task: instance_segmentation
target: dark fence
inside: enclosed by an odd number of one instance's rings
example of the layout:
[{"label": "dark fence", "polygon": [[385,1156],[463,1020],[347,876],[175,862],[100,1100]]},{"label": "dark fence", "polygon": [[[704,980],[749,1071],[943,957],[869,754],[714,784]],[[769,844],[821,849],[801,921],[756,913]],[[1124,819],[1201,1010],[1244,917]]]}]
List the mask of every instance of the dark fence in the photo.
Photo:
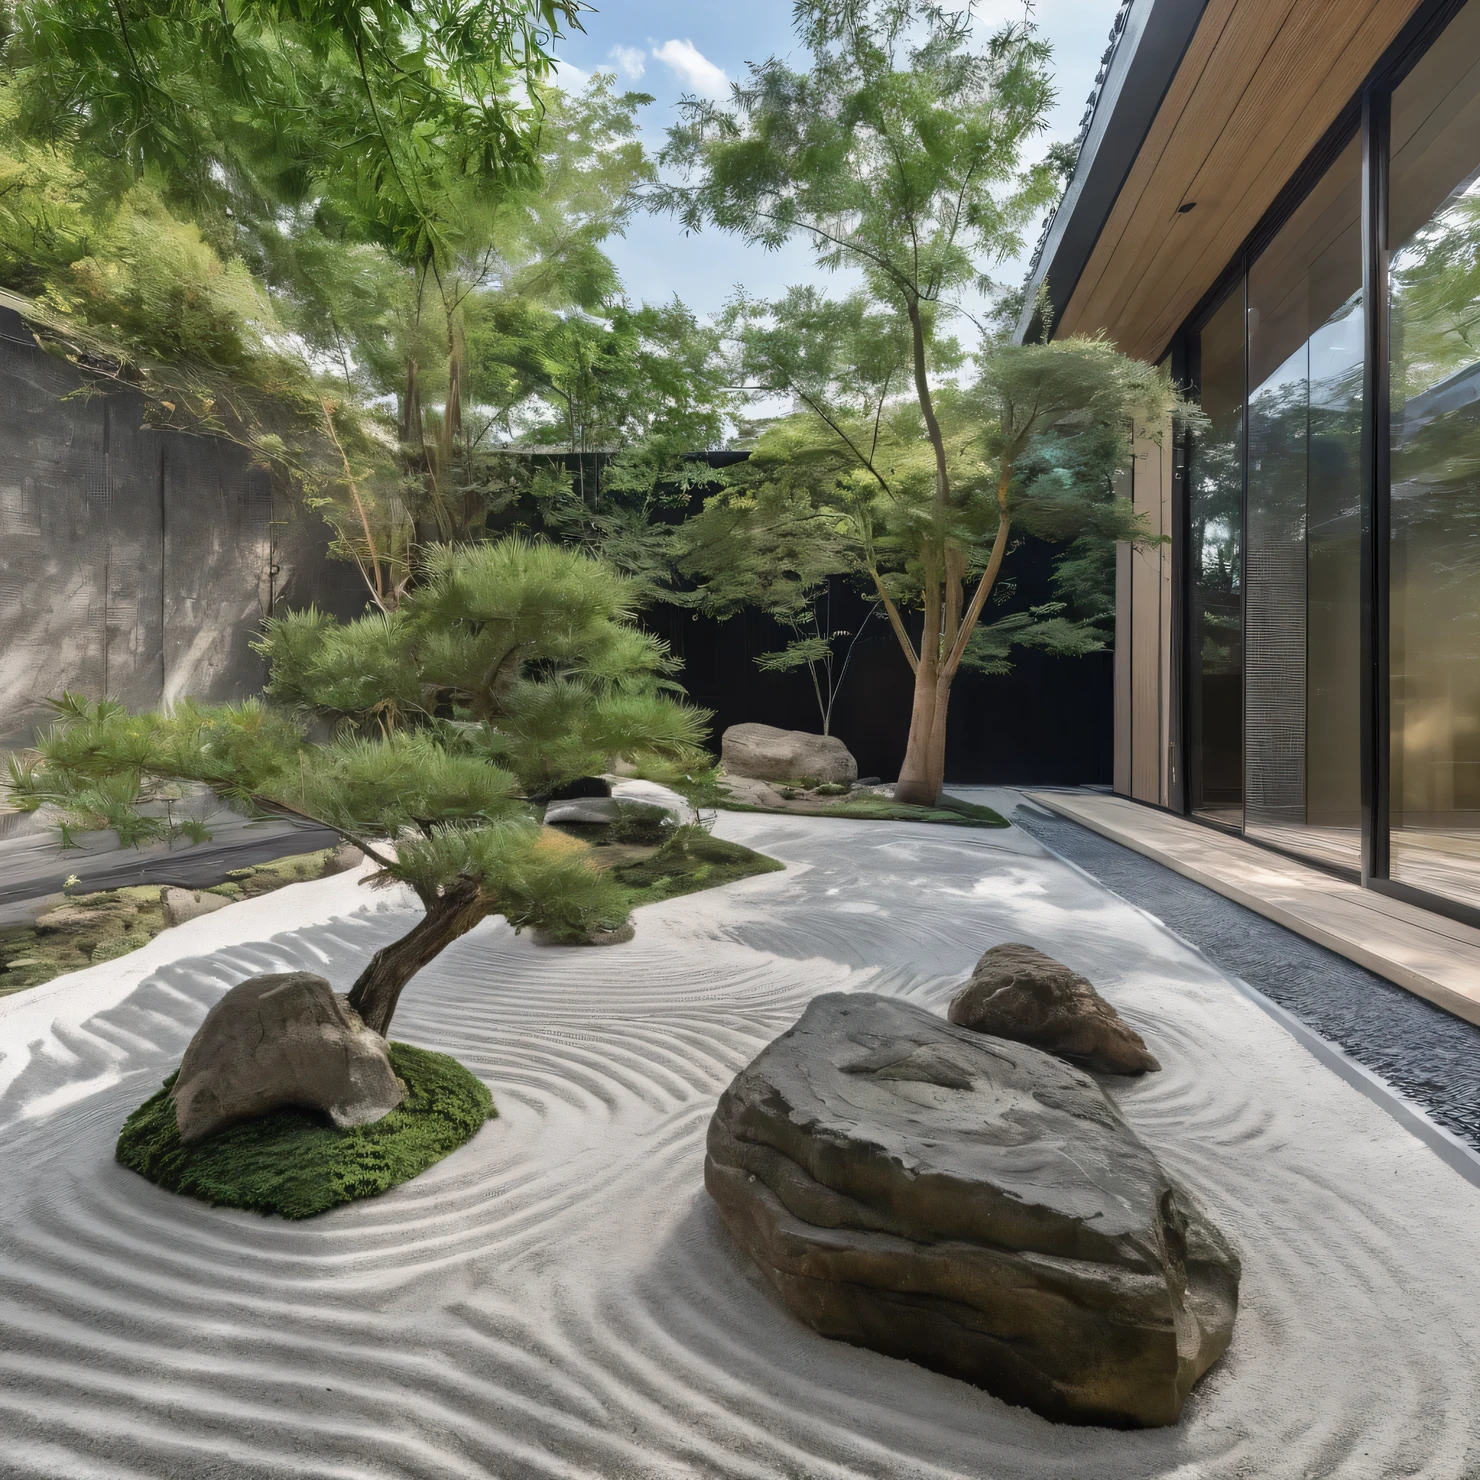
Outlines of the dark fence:
[{"label": "dark fence", "polygon": [[[1015,656],[1012,672],[994,677],[963,669],[953,688],[948,731],[947,778],[958,783],[1064,785],[1111,783],[1113,746],[1113,655],[1108,651],[1077,659],[1062,659],[1027,650]],[[791,634],[759,613],[745,612],[723,623],[665,606],[645,615],[649,625],[668,640],[685,665],[681,679],[695,701],[714,711],[714,742],[731,723],[752,722],[813,731],[821,729],[817,702],[805,670],[776,675],[758,669],[755,658],[783,647]],[[895,637],[880,614],[864,625],[833,714],[832,731],[854,752],[862,774],[893,780],[906,750],[913,678]],[[1050,600],[1052,547],[1029,540],[1010,557],[1011,603],[990,609],[994,616]],[[857,632],[869,609],[868,601],[842,586],[833,595],[833,626]]]},{"label": "dark fence", "polygon": [[[0,307],[0,749],[24,746],[48,716],[44,700],[67,689],[114,696],[139,709],[186,696],[217,700],[246,697],[261,688],[264,665],[248,646],[264,614],[311,603],[346,618],[363,609],[364,593],[354,566],[326,558],[327,527],[280,494],[234,443],[144,428],[141,399],[41,351],[17,314]],[[947,773],[955,781],[1030,784],[1109,783],[1113,737],[1112,663],[1108,653],[1071,661],[1026,652],[1006,677],[962,672],[952,699]],[[753,611],[722,624],[670,606],[646,614],[685,664],[681,680],[697,702],[715,711],[714,738],[731,724],[748,721],[816,731],[820,719],[806,671],[777,675],[758,670],[755,657],[784,646],[789,633]],[[910,712],[910,672],[886,623],[876,616],[860,638],[831,726],[854,753],[864,774],[893,779],[903,756]],[[1050,599],[1051,548],[1029,541],[1011,555],[1012,602],[995,614]],[[869,604],[841,587],[834,594],[835,625],[856,630]]]},{"label": "dark fence", "polygon": [[319,605],[346,615],[359,610],[364,600],[354,568],[326,558],[328,531],[322,522],[275,493],[266,470],[252,467],[245,450],[227,441],[145,428],[141,399],[42,351],[17,313],[0,307],[0,748],[25,746],[47,715],[44,699],[67,689],[119,698],[133,707],[151,707],[185,695],[223,701],[259,691],[265,670],[248,645],[263,615],[283,606]]}]

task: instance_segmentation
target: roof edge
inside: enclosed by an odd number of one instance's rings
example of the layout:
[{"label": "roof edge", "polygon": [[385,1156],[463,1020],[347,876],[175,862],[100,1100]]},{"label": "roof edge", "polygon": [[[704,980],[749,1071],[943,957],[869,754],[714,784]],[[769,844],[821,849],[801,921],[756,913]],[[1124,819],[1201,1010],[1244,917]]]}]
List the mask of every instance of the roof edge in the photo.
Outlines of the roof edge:
[{"label": "roof edge", "polygon": [[1020,344],[1033,334],[1037,293],[1043,283],[1048,282],[1052,312],[1051,323],[1039,326],[1042,337],[1051,337],[1080,278],[1207,7],[1208,0],[1125,0],[1112,28],[1111,39],[1081,124],[1079,154],[1063,196],[1045,226],[1029,271],[1023,308],[1013,338]]}]

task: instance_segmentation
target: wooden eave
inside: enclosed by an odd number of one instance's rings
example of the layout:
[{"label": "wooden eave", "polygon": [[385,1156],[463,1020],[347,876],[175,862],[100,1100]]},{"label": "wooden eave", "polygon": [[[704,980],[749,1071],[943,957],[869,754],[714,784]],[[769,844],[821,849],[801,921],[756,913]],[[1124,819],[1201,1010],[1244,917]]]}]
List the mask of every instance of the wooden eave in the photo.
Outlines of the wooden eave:
[{"label": "wooden eave", "polygon": [[1322,140],[1418,6],[1421,0],[1210,0],[1059,319],[1054,335],[1105,332],[1127,353],[1151,359],[1162,354],[1173,334],[1206,294],[1312,149]]}]

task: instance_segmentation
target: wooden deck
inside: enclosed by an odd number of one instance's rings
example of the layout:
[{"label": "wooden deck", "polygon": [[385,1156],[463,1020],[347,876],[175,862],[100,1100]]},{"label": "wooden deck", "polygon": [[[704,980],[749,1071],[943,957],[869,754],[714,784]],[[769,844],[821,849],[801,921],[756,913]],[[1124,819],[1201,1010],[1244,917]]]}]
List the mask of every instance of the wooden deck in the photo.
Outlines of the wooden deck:
[{"label": "wooden deck", "polygon": [[1119,797],[1085,792],[1026,791],[1029,800],[1138,852],[1349,959],[1473,1023],[1480,1024],[1480,930],[1336,878],[1235,837]]}]

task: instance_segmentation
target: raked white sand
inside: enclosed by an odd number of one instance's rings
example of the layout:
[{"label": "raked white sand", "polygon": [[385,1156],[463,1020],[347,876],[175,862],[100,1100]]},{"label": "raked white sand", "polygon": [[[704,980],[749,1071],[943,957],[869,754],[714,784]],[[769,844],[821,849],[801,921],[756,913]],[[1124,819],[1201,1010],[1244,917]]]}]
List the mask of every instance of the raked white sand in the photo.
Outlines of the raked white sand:
[{"label": "raked white sand", "polygon": [[[454,1053],[490,1083],[501,1115],[453,1157],[385,1197],[300,1224],[222,1210],[161,1192],[111,1160],[119,1124],[172,1067],[207,1006],[232,982],[256,971],[306,966],[346,985],[368,952],[407,926],[404,900],[359,889],[352,875],[297,886],[171,930],[145,950],[0,1003],[0,1475],[79,1477],[758,1477],[997,1477],[1001,1480],[1254,1477],[1480,1478],[1480,1192],[1319,1063],[1187,945],[1020,833],[730,814],[720,831],[785,859],[789,871],[641,911],[634,943],[600,950],[540,949],[491,921],[453,948],[406,993],[395,1036]],[[702,1188],[703,1133],[716,1096],[736,1070],[824,989],[896,992],[939,1010],[984,947],[1008,939],[1028,940],[1086,972],[1149,1039],[1165,1071],[1113,1090],[1127,1117],[1236,1242],[1245,1268],[1233,1350],[1195,1392],[1177,1428],[1131,1433],[1055,1426],[945,1376],[822,1339],[792,1320],[729,1241]]]}]

